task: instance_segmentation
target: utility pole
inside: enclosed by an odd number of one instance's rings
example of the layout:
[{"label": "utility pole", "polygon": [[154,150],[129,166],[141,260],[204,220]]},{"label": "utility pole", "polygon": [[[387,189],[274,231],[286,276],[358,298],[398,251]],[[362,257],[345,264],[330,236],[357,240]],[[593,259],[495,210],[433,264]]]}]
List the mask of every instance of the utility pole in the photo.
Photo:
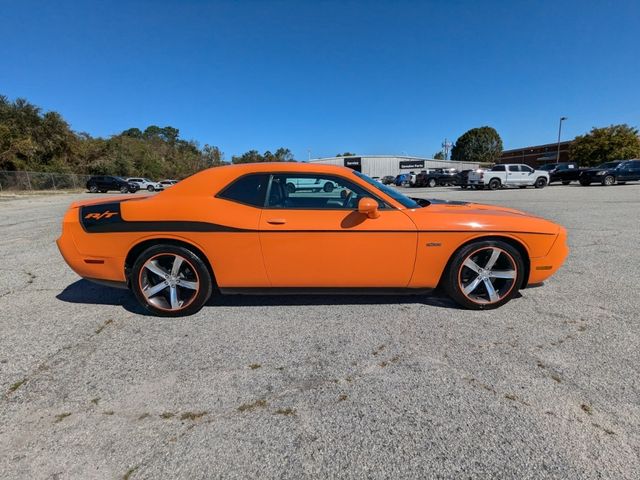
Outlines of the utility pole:
[{"label": "utility pole", "polygon": [[442,144],[441,145],[444,150],[444,154],[445,160],[449,160],[449,149],[454,145],[445,138]]},{"label": "utility pole", "polygon": [[567,119],[567,117],[561,116],[559,122],[558,138],[557,145],[557,151],[556,164],[559,163],[560,153],[560,146],[561,136],[562,122]]}]

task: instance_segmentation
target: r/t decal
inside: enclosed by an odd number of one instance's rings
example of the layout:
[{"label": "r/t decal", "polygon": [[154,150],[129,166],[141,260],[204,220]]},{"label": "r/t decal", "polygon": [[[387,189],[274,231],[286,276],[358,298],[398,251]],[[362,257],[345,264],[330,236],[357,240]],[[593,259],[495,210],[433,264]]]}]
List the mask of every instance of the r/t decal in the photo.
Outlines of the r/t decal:
[{"label": "r/t decal", "polygon": [[84,216],[85,219],[100,220],[104,218],[108,219],[114,216],[114,215],[118,215],[118,212],[110,212],[108,209],[107,211],[100,213],[90,213]]}]

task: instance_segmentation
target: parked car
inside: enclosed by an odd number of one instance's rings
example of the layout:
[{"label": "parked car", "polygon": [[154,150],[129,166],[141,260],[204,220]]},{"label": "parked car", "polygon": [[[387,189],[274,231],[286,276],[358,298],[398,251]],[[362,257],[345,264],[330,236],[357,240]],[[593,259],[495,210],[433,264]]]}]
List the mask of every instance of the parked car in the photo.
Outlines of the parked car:
[{"label": "parked car", "polygon": [[105,193],[109,191],[119,191],[122,193],[134,193],[139,190],[138,184],[128,181],[121,177],[113,176],[93,176],[86,182],[86,188],[92,193]]},{"label": "parked car", "polygon": [[451,180],[450,176],[442,171],[432,170],[423,171],[416,175],[415,182],[413,186],[418,187],[434,187],[438,185],[445,185]]},{"label": "parked car", "polygon": [[400,174],[395,177],[394,185],[398,186],[404,186],[408,185],[410,178],[410,174],[406,173],[402,174]]},{"label": "parked car", "polygon": [[178,181],[178,180],[167,179],[159,182],[161,184],[163,188],[167,188],[172,186],[179,182]]},{"label": "parked car", "polygon": [[558,163],[554,163],[542,165],[539,170],[547,171],[550,174],[549,183],[561,181],[563,185],[567,185],[574,181],[579,181],[580,171],[581,171],[577,163],[573,162],[562,162]]},{"label": "parked car", "polygon": [[[83,278],[131,289],[138,302],[153,315],[174,317],[194,314],[208,302],[212,294],[253,292],[270,288],[339,289],[386,288],[413,294],[419,289],[433,289],[440,285],[461,306],[471,309],[495,309],[517,296],[520,289],[543,282],[558,270],[568,254],[566,229],[550,221],[509,208],[460,202],[416,201],[347,167],[299,163],[264,163],[217,167],[200,171],[159,195],[142,200],[75,201],[64,216],[57,244],[66,263]],[[288,194],[286,186],[291,180],[305,177],[338,186],[330,193],[310,191]],[[342,199],[342,191],[350,192]]]},{"label": "parked car", "polygon": [[286,185],[287,191],[290,193],[294,193],[300,191],[308,191],[317,192],[322,191],[329,193],[335,189],[336,185],[329,180],[325,181],[315,178],[302,176],[299,178],[290,178]]},{"label": "parked car", "polygon": [[387,185],[394,184],[395,180],[395,177],[390,175],[388,175],[382,177],[381,182],[382,183],[385,185]]},{"label": "parked car", "polygon": [[146,178],[138,177],[128,178],[127,181],[135,183],[139,185],[140,189],[145,189],[150,192],[162,190],[164,188],[162,184],[158,182],[155,182]]},{"label": "parked car", "polygon": [[549,173],[541,170],[536,170],[525,164],[500,164],[493,166],[489,171],[474,171],[469,174],[469,184],[475,188],[483,188],[487,187],[492,190],[504,187],[514,187],[525,188],[532,185],[536,188],[544,188],[549,182]]},{"label": "parked car", "polygon": [[473,170],[469,169],[466,169],[461,171],[454,175],[453,181],[453,185],[459,186],[463,189],[467,189],[468,187],[468,179],[469,173]]},{"label": "parked car", "polygon": [[613,161],[604,163],[596,167],[582,170],[580,174],[579,181],[582,186],[587,186],[594,182],[598,182],[605,186],[609,186],[616,183],[623,184],[629,181],[636,181],[640,180],[640,160],[635,159],[624,161]]}]

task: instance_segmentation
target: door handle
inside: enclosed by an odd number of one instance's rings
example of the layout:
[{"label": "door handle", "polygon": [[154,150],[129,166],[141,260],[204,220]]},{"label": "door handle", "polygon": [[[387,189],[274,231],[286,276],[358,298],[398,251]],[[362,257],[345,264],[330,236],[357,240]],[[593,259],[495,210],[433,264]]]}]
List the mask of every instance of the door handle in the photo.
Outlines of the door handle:
[{"label": "door handle", "polygon": [[286,224],[286,221],[287,220],[278,218],[279,219],[271,219],[267,220],[267,223],[275,225],[279,225]]}]

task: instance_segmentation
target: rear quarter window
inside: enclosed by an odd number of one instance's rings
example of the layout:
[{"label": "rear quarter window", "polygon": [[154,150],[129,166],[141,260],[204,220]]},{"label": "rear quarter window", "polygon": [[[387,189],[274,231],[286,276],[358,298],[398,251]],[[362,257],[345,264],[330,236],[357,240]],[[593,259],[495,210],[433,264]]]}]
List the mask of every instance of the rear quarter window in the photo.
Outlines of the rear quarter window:
[{"label": "rear quarter window", "polygon": [[268,174],[251,174],[239,178],[233,181],[220,192],[217,196],[219,198],[259,208],[263,208],[265,203],[265,199],[269,176]]}]

